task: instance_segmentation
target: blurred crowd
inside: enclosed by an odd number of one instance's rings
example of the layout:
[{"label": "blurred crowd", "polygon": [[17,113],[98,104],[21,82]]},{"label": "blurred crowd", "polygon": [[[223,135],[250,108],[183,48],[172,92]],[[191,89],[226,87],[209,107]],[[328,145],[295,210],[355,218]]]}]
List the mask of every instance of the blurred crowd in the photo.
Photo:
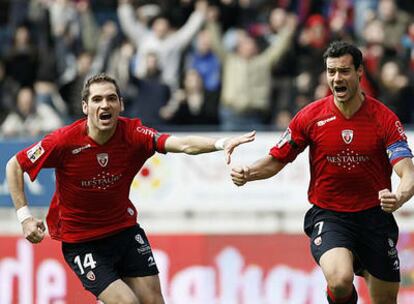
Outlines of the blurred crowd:
[{"label": "blurred crowd", "polygon": [[0,137],[35,136],[55,129],[82,117],[81,102],[81,90],[86,77],[103,71],[116,78],[119,83],[125,104],[124,116],[141,118],[143,123],[160,130],[221,130],[226,131],[284,129],[298,110],[307,104],[329,94],[322,54],[331,41],[340,39],[354,42],[363,51],[365,72],[361,81],[364,91],[387,104],[405,124],[414,124],[414,1],[401,0],[204,0],[0,0]]}]

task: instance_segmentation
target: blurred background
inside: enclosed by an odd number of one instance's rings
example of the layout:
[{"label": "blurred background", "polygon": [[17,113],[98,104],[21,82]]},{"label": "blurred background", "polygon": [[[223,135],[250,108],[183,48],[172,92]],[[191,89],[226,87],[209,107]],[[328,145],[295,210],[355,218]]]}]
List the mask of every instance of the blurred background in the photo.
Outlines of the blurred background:
[{"label": "blurred background", "polygon": [[[4,170],[7,160],[16,152],[39,139],[44,134],[83,117],[81,110],[81,89],[86,78],[101,71],[117,78],[126,107],[123,116],[140,118],[145,124],[162,132],[199,134],[221,137],[254,129],[258,131],[257,140],[236,151],[232,163],[249,163],[268,153],[297,111],[309,103],[329,94],[322,54],[332,40],[352,41],[363,51],[365,72],[361,82],[364,92],[381,100],[398,115],[406,128],[410,144],[414,143],[414,2],[410,0],[232,0],[193,1],[189,0],[154,1],[146,0],[0,0],[0,303],[95,303],[94,299],[84,291],[61,257],[60,243],[47,239],[35,247],[23,239],[8,192]],[[139,221],[149,235],[161,273],[162,287],[167,303],[260,304],[324,304],[325,283],[310,254],[308,241],[302,231],[302,219],[309,206],[306,195],[309,178],[306,152],[275,178],[236,188],[232,184],[221,152],[202,156],[156,155],[147,162],[132,184],[130,197],[139,210]],[[403,277],[399,304],[414,303],[414,211],[411,201],[395,214],[400,225],[399,247]],[[45,216],[54,187],[54,172],[46,169],[33,184],[26,180],[27,194],[34,213],[41,217]],[[369,303],[365,286],[357,279],[361,303]]]}]

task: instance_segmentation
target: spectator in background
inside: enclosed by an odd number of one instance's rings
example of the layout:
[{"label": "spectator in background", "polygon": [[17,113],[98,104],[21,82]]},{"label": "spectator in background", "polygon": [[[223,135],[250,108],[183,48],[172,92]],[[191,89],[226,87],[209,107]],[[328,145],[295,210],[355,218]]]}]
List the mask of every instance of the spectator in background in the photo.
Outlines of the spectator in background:
[{"label": "spectator in background", "polygon": [[384,102],[400,119],[403,124],[409,124],[413,123],[414,97],[414,93],[412,84],[410,84],[408,77],[402,73],[400,64],[394,60],[384,62],[381,69],[380,78],[381,91],[380,89],[380,97]]},{"label": "spectator in background", "polygon": [[129,88],[130,86],[130,80],[134,58],[135,49],[132,43],[128,39],[121,42],[120,46],[114,49],[109,59],[107,69],[108,74],[112,76],[116,79],[118,79],[119,87],[124,92],[124,97],[126,103],[129,102],[130,96],[137,93]]},{"label": "spectator in background", "polygon": [[200,75],[202,79],[204,86],[205,90],[211,92],[219,92],[221,84],[221,64],[219,59],[212,49],[212,45],[210,33],[206,30],[204,30],[198,33],[194,46],[187,56],[186,69],[195,69]]},{"label": "spectator in background", "polygon": [[360,0],[352,2],[354,7],[353,12],[354,16],[353,21],[353,29],[356,39],[360,42],[363,38],[363,33],[365,26],[368,21],[375,13],[378,4],[378,0]]},{"label": "spectator in background", "polygon": [[298,40],[298,69],[299,67],[298,73],[305,71],[309,71],[314,78],[318,77],[323,70],[321,66],[315,58],[322,58],[323,52],[329,41],[329,29],[323,16],[318,14],[314,14],[309,16],[299,33]]},{"label": "spectator in background", "polygon": [[24,136],[38,136],[48,132],[50,132],[62,126],[63,122],[59,116],[51,107],[44,103],[37,103],[35,94],[32,88],[28,87],[23,87],[18,91],[15,110],[8,114],[8,115],[1,126],[0,134],[5,137]]},{"label": "spectator in background", "polygon": [[68,82],[63,85],[60,89],[60,93],[65,101],[67,105],[71,119],[74,120],[81,118],[83,115],[82,109],[79,100],[81,100],[81,95],[80,93],[84,84],[85,79],[89,74],[91,70],[93,57],[91,53],[86,52],[82,52],[76,59],[76,73],[75,77]]},{"label": "spectator in background", "polygon": [[[80,37],[79,37],[82,46],[85,51],[92,53],[96,53],[99,43],[100,29],[90,8],[89,0],[81,0],[76,3],[76,8],[78,16],[78,22],[80,29]],[[106,21],[106,26],[112,22]]]},{"label": "spectator in background", "polygon": [[[294,106],[291,101],[295,99],[294,80],[298,70],[297,63],[297,44],[293,41],[289,47],[289,51],[284,53],[281,59],[273,64],[271,74],[272,81],[271,88],[271,115],[272,121],[276,123],[277,128],[282,127],[283,123],[277,123],[281,121],[279,117],[279,111],[281,111],[281,117],[286,117],[291,116],[285,111],[290,111],[294,114]],[[278,44],[289,17],[289,13],[283,8],[278,7],[271,10],[268,20],[269,20],[264,38],[270,44]]]},{"label": "spectator in background", "polygon": [[134,118],[139,117],[144,124],[153,126],[155,128],[161,128],[165,126],[165,122],[160,113],[161,109],[167,104],[170,98],[170,88],[162,81],[160,68],[157,55],[154,53],[147,53],[145,59],[146,71],[144,75],[138,78],[136,77],[131,77],[130,81],[132,86],[135,86],[137,90],[137,96],[131,98],[125,106],[125,115]]},{"label": "spectator in background", "polygon": [[7,115],[13,108],[14,103],[13,98],[17,93],[18,89],[18,85],[13,79],[9,77],[6,73],[5,67],[2,61],[0,59],[0,125],[4,119]]},{"label": "spectator in background", "polygon": [[72,75],[69,82],[67,82],[60,87],[60,93],[67,104],[69,109],[69,115],[75,120],[84,116],[79,101],[81,98],[80,93],[86,78],[92,74],[98,73],[104,71],[108,64],[111,52],[114,48],[117,31],[116,27],[113,21],[106,21],[103,25],[99,35],[97,49],[97,53],[94,55],[88,52],[81,52],[76,59],[76,74]]},{"label": "spectator in background", "polygon": [[21,86],[32,86],[36,78],[36,74],[38,67],[38,54],[36,46],[32,43],[29,28],[25,25],[17,27],[17,28],[14,34],[12,46],[6,54],[5,59],[6,69],[6,73]]},{"label": "spectator in background", "polygon": [[203,81],[197,70],[193,69],[185,70],[183,88],[176,91],[173,96],[172,104],[163,109],[163,116],[170,121],[168,122],[175,125],[218,125],[218,112],[219,92],[210,91],[204,90]]},{"label": "spectator in background", "polygon": [[223,67],[222,89],[219,112],[221,125],[222,129],[227,131],[253,128],[254,129],[263,127],[264,119],[270,108],[271,67],[282,58],[283,54],[288,51],[296,26],[296,20],[294,16],[289,16],[289,20],[281,33],[280,38],[277,42],[267,47],[263,52],[259,52],[255,39],[246,32],[242,32],[239,36],[236,51],[231,53],[225,49],[222,43],[220,29],[217,21],[218,14],[217,10],[212,9],[209,14],[209,22],[207,27],[212,36],[213,46],[214,50],[221,60]]},{"label": "spectator in background", "polygon": [[153,21],[151,29],[148,29],[146,24],[143,24],[135,18],[133,8],[129,0],[122,0],[118,8],[118,15],[122,30],[127,36],[136,45],[138,59],[137,70],[134,74],[138,77],[145,75],[146,68],[145,63],[145,57],[147,53],[156,53],[159,59],[162,75],[162,80],[173,89],[178,87],[180,59],[183,51],[189,44],[204,22],[207,5],[207,1],[197,1],[195,10],[185,24],[181,28],[174,32],[171,28],[168,19],[162,16],[157,16]]},{"label": "spectator in background", "polygon": [[330,40],[344,40],[348,41],[352,39],[353,31],[353,18],[354,14],[353,7],[353,0],[339,0],[335,1],[331,1],[329,7],[328,20],[330,35]]},{"label": "spectator in background", "polygon": [[48,3],[48,7],[50,16],[51,27],[52,33],[54,37],[64,37],[67,41],[72,47],[76,47],[76,43],[80,38],[80,32],[79,15],[74,2],[69,0],[56,0]]},{"label": "spectator in background", "polygon": [[401,38],[406,31],[409,23],[409,17],[407,13],[399,9],[395,1],[396,0],[380,0],[378,7],[378,19],[382,22],[383,26],[383,32],[385,37],[388,37],[384,41],[384,46],[389,49],[393,50],[397,50],[401,45]]},{"label": "spectator in background", "polygon": [[412,21],[409,25],[407,31],[403,36],[401,40],[402,45],[404,49],[403,50],[403,58],[408,64],[409,69],[410,69],[412,73],[414,70],[414,21]]}]

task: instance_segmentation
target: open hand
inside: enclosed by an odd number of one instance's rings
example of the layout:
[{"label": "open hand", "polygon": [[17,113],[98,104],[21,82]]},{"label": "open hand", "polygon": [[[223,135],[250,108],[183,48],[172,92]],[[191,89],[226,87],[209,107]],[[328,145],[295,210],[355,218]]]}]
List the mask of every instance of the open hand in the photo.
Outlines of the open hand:
[{"label": "open hand", "polygon": [[226,161],[227,164],[230,164],[231,160],[231,155],[236,147],[242,144],[253,141],[255,139],[256,131],[251,131],[251,132],[243,134],[243,135],[236,137],[228,138],[224,143],[224,149]]}]

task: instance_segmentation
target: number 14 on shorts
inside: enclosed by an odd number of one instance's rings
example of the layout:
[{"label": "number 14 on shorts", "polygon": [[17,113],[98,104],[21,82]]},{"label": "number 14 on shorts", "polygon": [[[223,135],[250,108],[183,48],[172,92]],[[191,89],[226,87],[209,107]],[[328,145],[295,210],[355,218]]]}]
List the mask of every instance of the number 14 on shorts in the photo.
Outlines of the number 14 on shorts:
[{"label": "number 14 on shorts", "polygon": [[78,255],[74,258],[74,261],[77,265],[80,271],[81,276],[82,275],[85,273],[85,269],[89,267],[93,270],[96,266],[96,262],[93,258],[92,253],[86,253],[83,260],[83,264],[81,261],[81,257],[82,256]]}]

